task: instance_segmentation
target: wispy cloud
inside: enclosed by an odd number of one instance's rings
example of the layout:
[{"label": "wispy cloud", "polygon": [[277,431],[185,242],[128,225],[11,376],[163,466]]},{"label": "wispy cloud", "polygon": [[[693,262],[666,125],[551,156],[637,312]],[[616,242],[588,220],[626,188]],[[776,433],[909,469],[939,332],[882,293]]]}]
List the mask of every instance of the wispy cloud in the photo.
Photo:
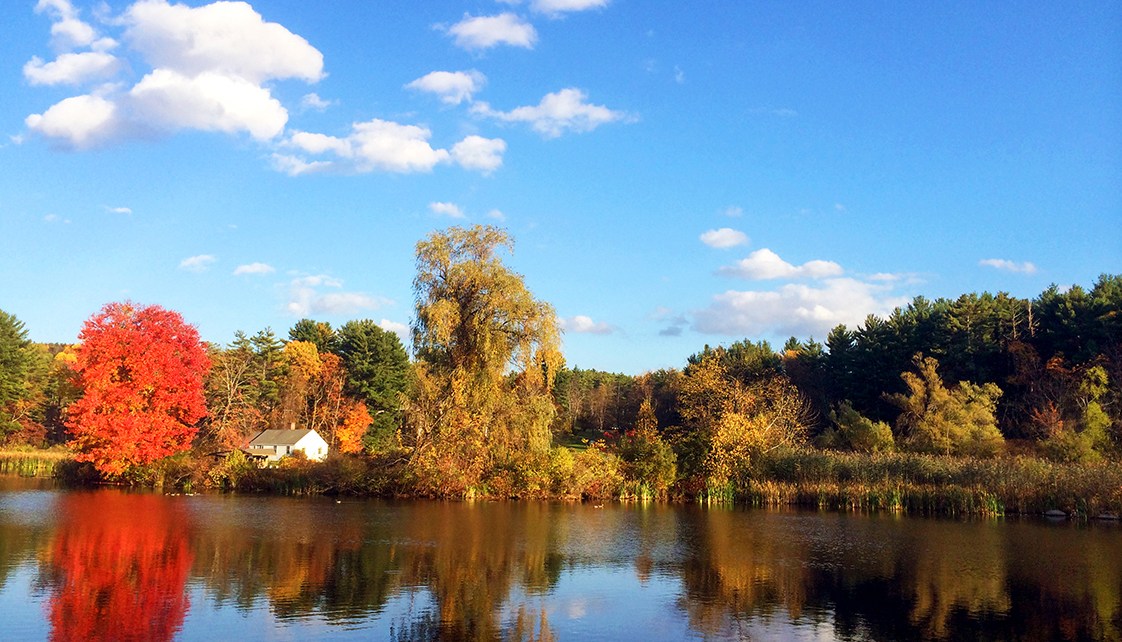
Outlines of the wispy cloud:
[{"label": "wispy cloud", "polygon": [[808,277],[814,279],[840,275],[844,272],[840,265],[832,261],[812,260],[800,266],[795,266],[782,260],[778,255],[766,248],[750,253],[747,258],[743,259],[732,266],[721,267],[718,271],[718,275],[754,280],[761,280],[782,278],[787,279]]},{"label": "wispy cloud", "polygon": [[274,273],[275,269],[267,264],[258,262],[254,263],[238,266],[233,273],[235,275],[262,275]]},{"label": "wispy cloud", "polygon": [[1002,271],[1031,275],[1038,272],[1038,268],[1031,262],[1026,262],[1018,263],[1013,261],[1002,259],[987,259],[979,261],[978,265],[992,267]]},{"label": "wispy cloud", "polygon": [[[545,14],[553,18],[558,18],[569,12],[576,12],[605,7],[609,4],[609,0],[530,0],[528,4],[533,11]],[[521,4],[521,0],[498,0],[507,4],[516,5]]]},{"label": "wispy cloud", "polygon": [[566,131],[579,132],[591,131],[604,124],[620,121],[633,121],[637,118],[625,112],[612,110],[602,105],[596,105],[586,102],[588,95],[578,88],[567,88],[554,93],[547,94],[538,105],[518,107],[508,112],[493,110],[487,102],[478,102],[472,105],[471,112],[478,115],[494,118],[506,122],[522,122],[530,124],[532,129],[546,138],[556,138]]},{"label": "wispy cloud", "polygon": [[183,259],[179,265],[179,268],[192,272],[199,273],[205,272],[209,266],[217,261],[217,258],[211,255],[198,255]]},{"label": "wispy cloud", "polygon": [[315,93],[310,93],[303,96],[300,103],[302,108],[306,110],[311,109],[323,112],[329,107],[335,103],[335,101],[324,100]]},{"label": "wispy cloud", "polygon": [[739,245],[747,244],[750,240],[747,235],[742,232],[729,228],[723,228],[707,231],[700,236],[700,240],[709,247],[724,249],[730,248]]},{"label": "wispy cloud", "polygon": [[456,45],[468,51],[485,49],[502,44],[532,49],[538,38],[537,33],[533,26],[515,14],[507,12],[494,16],[480,16],[474,17],[466,13],[464,19],[448,28],[447,32],[454,37]]},{"label": "wispy cloud", "polygon": [[887,316],[893,309],[907,304],[911,298],[891,295],[892,285],[867,283],[853,278],[834,278],[825,280],[821,286],[812,287],[804,284],[788,284],[771,291],[739,291],[731,290],[713,296],[713,300],[709,307],[690,311],[694,320],[693,329],[703,333],[733,336],[756,336],[769,333],[781,336],[823,336],[840,323],[855,328],[869,315]]},{"label": "wispy cloud", "polygon": [[452,203],[444,202],[433,202],[429,204],[429,208],[433,213],[446,215],[455,218],[467,218],[460,207]]},{"label": "wispy cloud", "polygon": [[390,300],[360,292],[349,292],[343,291],[322,293],[317,288],[323,287],[342,288],[343,280],[323,275],[313,275],[295,278],[287,285],[286,292],[287,301],[285,307],[286,311],[293,316],[306,316],[314,314],[351,314],[366,310],[374,310],[386,305],[393,304]]},{"label": "wispy cloud", "polygon": [[729,206],[723,210],[723,214],[730,217],[741,217],[744,213],[742,208],[738,206]]},{"label": "wispy cloud", "polygon": [[131,209],[127,207],[110,207],[106,206],[105,210],[111,213],[126,214],[131,214],[133,213]]},{"label": "wispy cloud", "polygon": [[582,315],[577,315],[566,319],[559,319],[558,321],[561,328],[568,332],[587,334],[607,335],[613,333],[613,329],[607,322],[594,322],[590,317]]},{"label": "wispy cloud", "polygon": [[493,209],[487,213],[487,217],[497,220],[500,222],[505,222],[506,218],[504,214],[500,210],[496,209]]},{"label": "wispy cloud", "polygon": [[486,77],[481,73],[475,70],[453,72],[441,71],[434,71],[405,85],[405,88],[413,89],[430,93],[437,95],[443,103],[455,105],[465,101],[471,101],[472,95],[480,91],[486,83]]}]

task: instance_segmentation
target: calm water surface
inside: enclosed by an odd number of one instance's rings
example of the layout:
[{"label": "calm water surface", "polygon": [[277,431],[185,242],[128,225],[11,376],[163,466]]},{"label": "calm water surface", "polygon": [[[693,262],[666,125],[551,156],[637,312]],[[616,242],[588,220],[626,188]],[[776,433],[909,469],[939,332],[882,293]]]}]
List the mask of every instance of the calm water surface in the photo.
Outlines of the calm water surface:
[{"label": "calm water surface", "polygon": [[1043,520],[960,520],[714,509],[686,506],[538,503],[345,500],[218,495],[170,496],[109,490],[61,492],[42,482],[0,478],[0,641],[155,640],[229,640],[241,642],[299,640],[909,640],[1122,640],[1122,528],[1114,524],[1051,523]]}]

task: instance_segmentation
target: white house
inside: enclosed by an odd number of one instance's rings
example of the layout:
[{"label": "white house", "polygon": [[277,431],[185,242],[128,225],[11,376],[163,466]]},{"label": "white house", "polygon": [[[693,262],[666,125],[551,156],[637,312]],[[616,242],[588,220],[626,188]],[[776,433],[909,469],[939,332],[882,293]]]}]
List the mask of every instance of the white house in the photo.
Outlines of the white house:
[{"label": "white house", "polygon": [[328,450],[328,445],[316,431],[311,429],[288,429],[286,430],[265,430],[250,441],[249,446],[245,451],[248,456],[266,462],[276,461],[297,451],[303,451],[309,460],[321,461],[326,457]]}]

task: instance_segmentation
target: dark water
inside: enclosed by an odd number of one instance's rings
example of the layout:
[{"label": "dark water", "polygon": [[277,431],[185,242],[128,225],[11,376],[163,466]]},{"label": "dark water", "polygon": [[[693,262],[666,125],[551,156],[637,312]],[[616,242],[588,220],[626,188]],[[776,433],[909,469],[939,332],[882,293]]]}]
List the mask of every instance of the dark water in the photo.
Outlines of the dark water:
[{"label": "dark water", "polygon": [[0,640],[234,640],[642,640],[1122,640],[1122,528],[1115,524],[1006,520],[979,521],[699,508],[695,506],[410,502],[215,495],[167,496],[109,490],[66,492],[30,482],[0,478]]}]

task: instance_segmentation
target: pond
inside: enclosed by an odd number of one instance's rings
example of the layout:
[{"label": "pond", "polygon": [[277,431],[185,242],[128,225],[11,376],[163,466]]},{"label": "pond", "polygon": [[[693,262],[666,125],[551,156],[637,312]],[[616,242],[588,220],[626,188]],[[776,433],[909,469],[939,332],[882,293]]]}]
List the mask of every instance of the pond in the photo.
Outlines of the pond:
[{"label": "pond", "polygon": [[0,641],[173,640],[643,640],[1122,640],[1122,529],[1116,524],[1017,519],[968,520],[699,507],[694,505],[411,501],[223,495],[170,496],[114,490],[62,491],[43,481],[0,478]]}]

